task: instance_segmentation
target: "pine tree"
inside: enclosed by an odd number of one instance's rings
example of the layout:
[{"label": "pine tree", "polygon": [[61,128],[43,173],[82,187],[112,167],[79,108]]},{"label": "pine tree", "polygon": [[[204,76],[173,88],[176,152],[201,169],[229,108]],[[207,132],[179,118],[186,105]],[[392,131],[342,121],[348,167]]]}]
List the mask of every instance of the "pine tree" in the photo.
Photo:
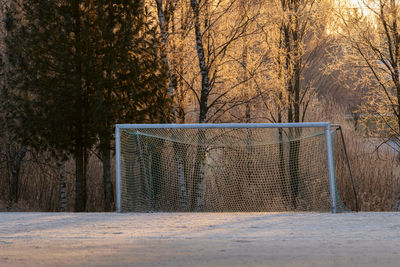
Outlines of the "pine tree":
[{"label": "pine tree", "polygon": [[166,121],[170,110],[166,82],[167,76],[165,66],[161,59],[161,47],[158,35],[144,7],[143,0],[119,1],[103,0],[97,1],[83,0],[65,1],[54,1],[28,0],[18,7],[9,9],[6,16],[7,26],[7,56],[11,63],[10,80],[13,89],[10,93],[14,118],[19,122],[16,130],[23,141],[34,147],[39,151],[50,151],[59,158],[71,155],[75,161],[76,176],[75,183],[75,211],[86,211],[86,172],[88,161],[88,151],[97,144],[103,163],[103,178],[105,197],[105,210],[110,210],[113,197],[110,168],[111,153],[114,124],[118,122],[155,122]]},{"label": "pine tree", "polygon": [[6,15],[6,29],[8,34],[6,39],[7,55],[10,64],[9,83],[12,112],[18,123],[15,130],[22,140],[39,151],[49,151],[58,157],[73,155],[76,170],[75,191],[75,211],[84,211],[86,203],[86,170],[88,150],[95,141],[93,129],[91,127],[89,115],[93,111],[93,106],[89,101],[90,87],[85,75],[90,71],[84,54],[87,44],[85,39],[86,29],[82,27],[84,18],[81,11],[81,1],[50,1],[28,0],[19,5],[15,1],[10,7]]},{"label": "pine tree", "polygon": [[167,81],[166,67],[160,57],[161,53],[161,47],[158,34],[153,27],[154,23],[149,20],[150,16],[144,8],[144,1],[120,1],[100,0],[91,3],[91,20],[90,43],[94,46],[89,57],[92,62],[92,66],[94,101],[96,106],[93,116],[99,140],[98,148],[103,164],[103,178],[105,202],[105,210],[110,212],[113,199],[113,189],[111,181],[111,151],[114,126],[117,122],[164,122],[168,119],[169,104],[166,85]]}]

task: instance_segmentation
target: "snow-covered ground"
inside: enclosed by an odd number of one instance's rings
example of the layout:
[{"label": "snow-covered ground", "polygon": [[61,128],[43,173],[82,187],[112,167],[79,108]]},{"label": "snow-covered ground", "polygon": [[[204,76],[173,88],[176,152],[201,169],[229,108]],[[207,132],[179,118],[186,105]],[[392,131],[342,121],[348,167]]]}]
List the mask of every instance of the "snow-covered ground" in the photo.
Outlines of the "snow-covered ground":
[{"label": "snow-covered ground", "polygon": [[231,266],[396,266],[400,266],[400,213],[358,213],[340,214],[296,213],[150,213],[146,214],[132,213],[128,214],[100,213],[0,213],[0,266]]}]

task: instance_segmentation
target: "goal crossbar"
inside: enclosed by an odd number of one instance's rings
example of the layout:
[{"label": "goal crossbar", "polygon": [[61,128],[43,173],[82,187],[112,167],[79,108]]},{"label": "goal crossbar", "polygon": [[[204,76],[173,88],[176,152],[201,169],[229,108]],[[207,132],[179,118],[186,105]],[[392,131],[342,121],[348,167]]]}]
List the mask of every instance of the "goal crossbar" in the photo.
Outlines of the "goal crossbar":
[{"label": "goal crossbar", "polygon": [[191,129],[214,128],[292,128],[315,127],[339,127],[339,124],[332,124],[328,122],[305,122],[303,123],[223,123],[213,124],[209,123],[187,124],[117,124],[116,129],[132,128],[137,129]]},{"label": "goal crossbar", "polygon": [[123,129],[195,129],[236,128],[313,128],[324,128],[326,139],[326,147],[328,163],[330,200],[331,204],[331,212],[336,214],[337,210],[336,188],[335,175],[335,171],[333,151],[332,136],[331,134],[332,128],[337,128],[341,126],[337,124],[332,124],[329,122],[306,122],[302,123],[224,123],[212,124],[208,123],[198,124],[116,124],[115,132],[116,160],[116,212],[122,212],[121,207],[121,170],[120,153],[121,155],[120,146],[120,130]]}]

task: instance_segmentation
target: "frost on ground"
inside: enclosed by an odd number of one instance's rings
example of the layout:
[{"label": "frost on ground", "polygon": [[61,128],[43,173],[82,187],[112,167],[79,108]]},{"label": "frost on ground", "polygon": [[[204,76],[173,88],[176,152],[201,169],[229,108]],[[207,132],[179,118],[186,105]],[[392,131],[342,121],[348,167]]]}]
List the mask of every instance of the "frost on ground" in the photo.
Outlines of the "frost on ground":
[{"label": "frost on ground", "polygon": [[296,213],[133,213],[126,214],[103,213],[0,213],[0,266],[233,266],[396,266],[400,265],[400,213],[357,213],[340,214]]}]

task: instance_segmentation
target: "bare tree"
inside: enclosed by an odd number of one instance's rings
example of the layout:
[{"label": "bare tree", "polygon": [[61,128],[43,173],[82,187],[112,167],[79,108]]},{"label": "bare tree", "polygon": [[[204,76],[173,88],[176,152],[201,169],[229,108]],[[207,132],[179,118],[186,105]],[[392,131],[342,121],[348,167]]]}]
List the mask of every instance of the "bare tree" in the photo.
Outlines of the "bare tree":
[{"label": "bare tree", "polygon": [[[257,78],[255,85],[260,95],[259,101],[263,104],[267,120],[278,123],[283,122],[305,122],[308,109],[320,86],[326,78],[321,72],[322,67],[321,60],[326,52],[327,43],[330,38],[326,31],[328,21],[334,2],[329,0],[274,0],[269,2],[268,9],[263,9],[261,19],[257,22],[265,38],[264,47],[266,51],[265,56],[264,68],[266,68],[264,80],[270,82],[259,82],[263,79]],[[290,129],[286,131],[279,130],[280,139],[283,140],[286,134],[291,141],[289,145],[289,178],[286,182],[284,155],[284,146],[280,144],[280,170],[282,178],[282,195],[288,200],[290,191],[290,200],[295,208],[297,204],[296,199],[299,192],[299,155],[300,143],[297,139],[301,134],[301,129]],[[269,88],[267,91],[264,87]]]},{"label": "bare tree", "polygon": [[390,141],[396,150],[400,151],[400,60],[400,52],[399,1],[393,0],[363,0],[359,6],[352,8],[344,5],[338,14],[340,22],[337,33],[345,49],[341,49],[341,54],[336,63],[338,68],[343,69],[342,74],[352,77],[355,86],[362,95],[363,100],[359,110],[361,114],[360,118],[368,125],[366,130],[372,130],[371,134],[384,138],[384,142]]},{"label": "bare tree", "polygon": [[[220,80],[219,73],[224,64],[224,60],[231,45],[248,34],[247,29],[253,19],[246,16],[229,17],[235,9],[240,8],[240,1],[231,0],[229,1],[212,1],[190,0],[190,5],[192,12],[192,16],[198,64],[199,73],[201,78],[199,90],[192,90],[199,107],[198,112],[197,122],[202,123],[209,121],[215,120],[228,110],[237,105],[240,99],[229,99],[229,94],[236,88],[233,86],[227,86],[227,88],[216,86]],[[199,130],[197,141],[198,145],[196,156],[192,188],[191,205],[191,209],[200,209],[202,205],[201,199],[204,176],[204,162],[206,154],[205,148],[203,144],[205,136],[204,131]],[[235,18],[233,21],[227,22],[228,16],[230,19]],[[223,34],[221,30],[225,31]]]}]

